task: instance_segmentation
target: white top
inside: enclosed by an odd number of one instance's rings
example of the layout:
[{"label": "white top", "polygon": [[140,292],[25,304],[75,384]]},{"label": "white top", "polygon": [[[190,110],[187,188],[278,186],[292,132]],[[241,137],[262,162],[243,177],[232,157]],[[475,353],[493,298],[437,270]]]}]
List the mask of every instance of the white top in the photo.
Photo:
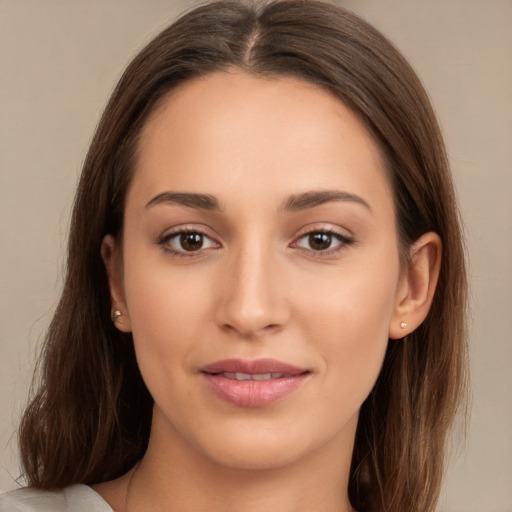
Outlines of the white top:
[{"label": "white top", "polygon": [[27,488],[19,489],[0,494],[0,512],[114,512],[104,499],[90,487],[82,484],[76,484],[57,491],[50,491]]}]

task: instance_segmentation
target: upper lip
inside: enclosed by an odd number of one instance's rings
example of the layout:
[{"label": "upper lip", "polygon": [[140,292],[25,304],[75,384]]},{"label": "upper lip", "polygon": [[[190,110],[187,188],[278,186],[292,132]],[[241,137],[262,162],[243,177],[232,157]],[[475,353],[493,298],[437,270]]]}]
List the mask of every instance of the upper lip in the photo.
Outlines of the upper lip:
[{"label": "upper lip", "polygon": [[252,360],[228,359],[217,361],[206,365],[201,368],[201,372],[210,374],[231,373],[239,373],[261,375],[271,373],[279,373],[288,376],[296,376],[307,372],[307,369],[298,367],[278,360],[266,358]]}]

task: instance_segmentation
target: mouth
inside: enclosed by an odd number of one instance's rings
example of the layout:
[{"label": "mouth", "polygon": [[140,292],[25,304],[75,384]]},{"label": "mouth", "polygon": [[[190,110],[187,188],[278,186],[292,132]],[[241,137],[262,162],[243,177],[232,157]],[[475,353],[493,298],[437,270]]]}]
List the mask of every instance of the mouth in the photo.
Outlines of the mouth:
[{"label": "mouth", "polygon": [[200,371],[208,385],[209,390],[218,398],[224,401],[240,407],[265,407],[283,399],[299,388],[311,373],[310,370],[298,367],[274,359],[261,359],[249,361],[230,359],[213,363],[204,367]]},{"label": "mouth", "polygon": [[274,372],[270,373],[258,374],[254,374],[238,372],[234,373],[228,372],[221,372],[223,373],[212,374],[215,375],[220,376],[228,379],[240,381],[261,381],[273,379],[277,379],[285,377],[285,373],[276,373]]}]

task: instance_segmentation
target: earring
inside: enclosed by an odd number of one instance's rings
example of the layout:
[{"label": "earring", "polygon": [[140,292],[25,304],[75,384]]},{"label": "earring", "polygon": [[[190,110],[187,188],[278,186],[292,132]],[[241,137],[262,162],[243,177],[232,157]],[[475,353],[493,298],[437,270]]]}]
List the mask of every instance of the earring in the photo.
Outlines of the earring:
[{"label": "earring", "polygon": [[407,328],[407,323],[403,321],[401,322],[400,323],[400,327],[403,331],[404,330]]},{"label": "earring", "polygon": [[122,314],[119,310],[115,310],[111,315],[111,319],[114,324]]}]

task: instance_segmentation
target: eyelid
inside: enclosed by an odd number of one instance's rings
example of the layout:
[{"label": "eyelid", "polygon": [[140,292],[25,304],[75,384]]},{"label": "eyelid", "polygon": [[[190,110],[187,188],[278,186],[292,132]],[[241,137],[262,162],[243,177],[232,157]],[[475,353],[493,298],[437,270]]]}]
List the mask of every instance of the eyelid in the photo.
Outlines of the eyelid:
[{"label": "eyelid", "polygon": [[[204,226],[195,224],[186,224],[172,227],[159,236],[155,242],[158,245],[164,250],[176,256],[193,257],[197,257],[212,249],[217,249],[223,246],[219,239],[215,234],[211,234],[211,230]],[[301,228],[292,241],[289,246],[309,253],[316,257],[327,257],[339,252],[356,242],[353,235],[348,233],[340,227],[329,224],[313,224]],[[166,243],[183,233],[197,233],[203,236],[212,242],[212,246],[201,248],[196,251],[177,250],[171,247]],[[334,247],[323,250],[316,250],[312,248],[299,247],[299,241],[314,233],[320,233],[327,234],[337,239],[339,243]]]},{"label": "eyelid", "polygon": [[[215,248],[220,248],[222,245],[217,238],[210,233],[209,230],[201,226],[187,224],[189,225],[182,225],[176,226],[166,231],[156,239],[156,244],[162,247],[162,249],[176,256],[191,257],[202,255],[206,251]],[[201,235],[213,242],[214,246],[199,249],[196,251],[177,250],[166,244],[174,238],[185,233],[196,233]]]},{"label": "eyelid", "polygon": [[326,233],[330,233],[338,236],[345,239],[349,240],[353,240],[354,236],[348,229],[326,222],[325,223],[319,222],[314,222],[316,223],[309,224],[303,227],[299,230],[295,236],[295,240],[309,234],[319,232]]},{"label": "eyelid", "polygon": [[[312,254],[316,257],[323,257],[330,256],[345,249],[349,246],[355,243],[355,239],[352,234],[343,233],[341,229],[331,225],[319,224],[314,225],[310,225],[300,230],[290,245],[291,247],[300,249]],[[324,250],[317,250],[304,248],[299,246],[298,242],[308,236],[315,233],[321,233],[330,235],[336,238],[340,243],[334,247]]]}]

